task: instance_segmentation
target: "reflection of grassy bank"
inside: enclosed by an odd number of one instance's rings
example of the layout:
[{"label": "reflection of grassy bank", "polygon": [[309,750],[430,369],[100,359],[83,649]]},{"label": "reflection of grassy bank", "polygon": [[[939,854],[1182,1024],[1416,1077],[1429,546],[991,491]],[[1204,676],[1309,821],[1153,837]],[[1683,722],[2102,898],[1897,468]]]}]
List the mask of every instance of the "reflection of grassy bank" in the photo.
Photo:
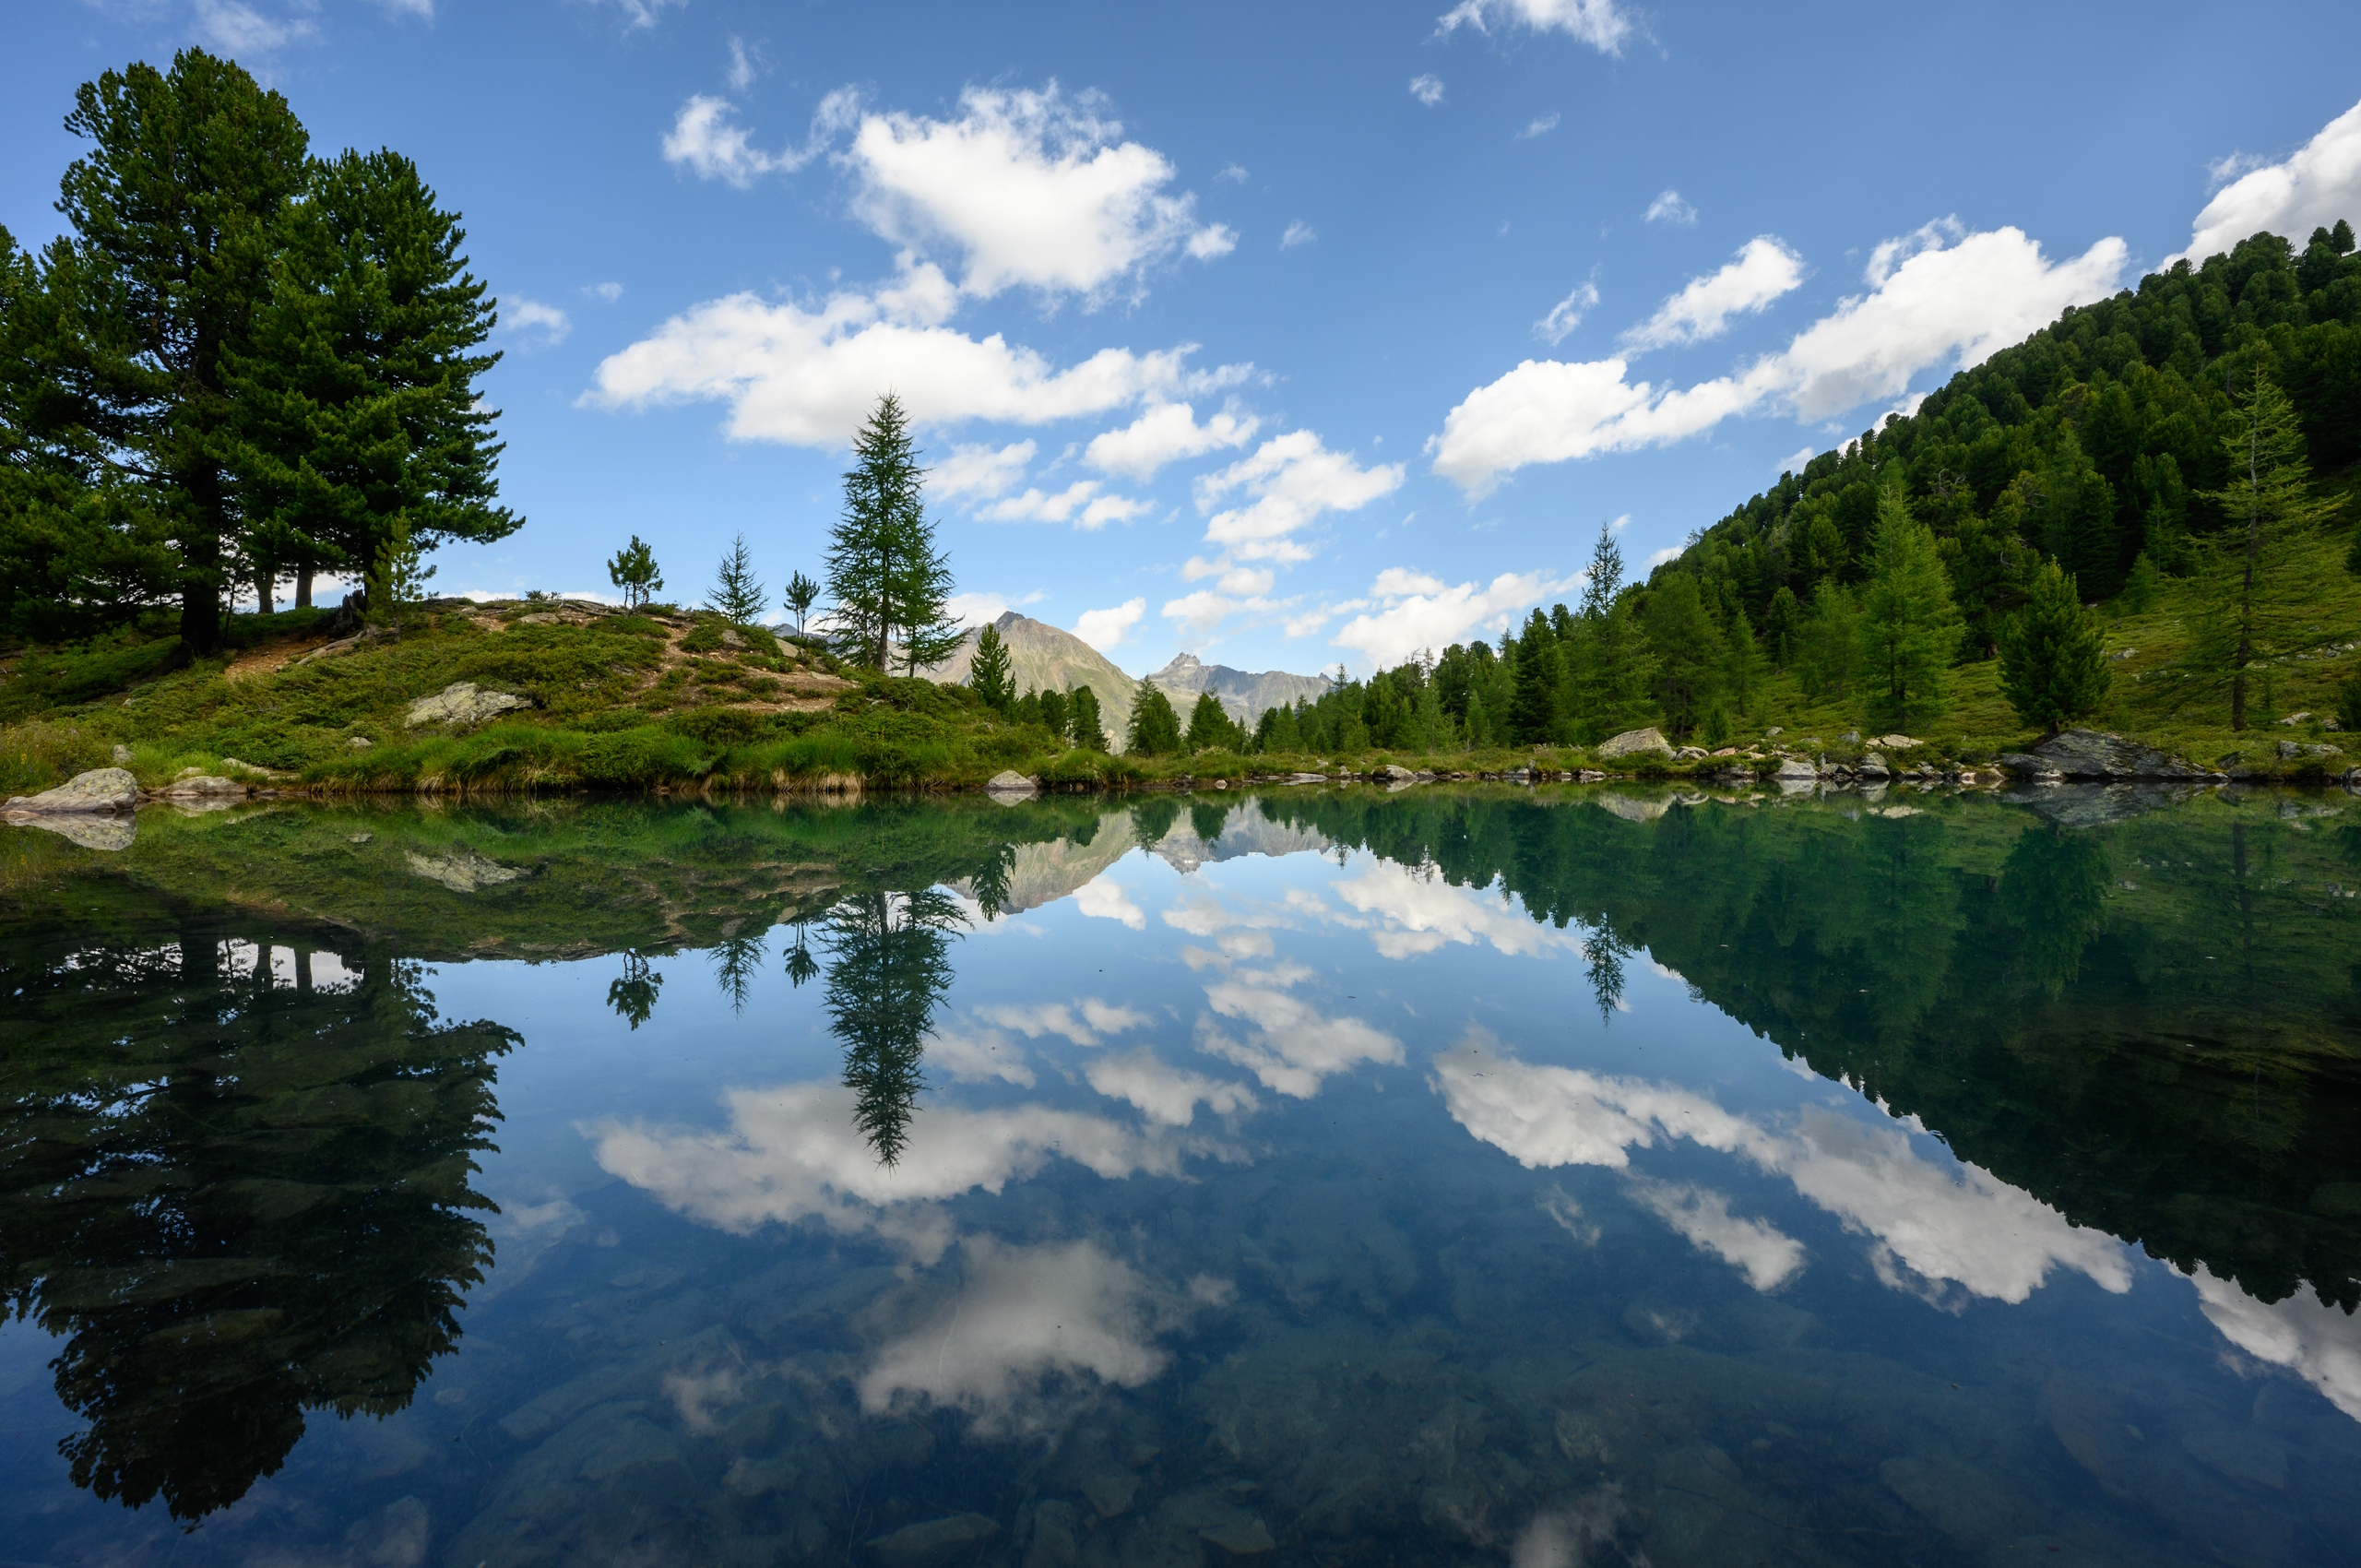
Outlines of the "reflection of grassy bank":
[{"label": "reflection of grassy bank", "polygon": [[1816,1068],[1922,1120],[1959,1154],[2063,1209],[2187,1267],[2202,1259],[2268,1301],[2286,1296],[2302,1278],[2351,1307],[2361,1290],[2361,811],[2306,796],[2206,796],[2177,808],[2073,832],[1985,796],[1916,797],[1895,817],[1833,802],[1614,813],[1601,792],[1540,791],[1513,803],[1421,791],[1383,803],[1347,793],[1272,799],[1270,813],[1466,886],[1501,881],[1541,921],[1580,924],[1647,950],[1712,1002]]}]

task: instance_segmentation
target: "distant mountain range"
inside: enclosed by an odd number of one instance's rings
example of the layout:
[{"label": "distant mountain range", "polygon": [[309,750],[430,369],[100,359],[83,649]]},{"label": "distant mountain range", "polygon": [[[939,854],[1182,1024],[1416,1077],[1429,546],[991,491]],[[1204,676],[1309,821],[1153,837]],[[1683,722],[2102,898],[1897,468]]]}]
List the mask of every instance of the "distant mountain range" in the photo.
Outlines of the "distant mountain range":
[{"label": "distant mountain range", "polygon": [[1211,690],[1232,719],[1251,728],[1265,708],[1293,705],[1298,699],[1315,700],[1331,687],[1330,678],[1275,671],[1246,672],[1223,665],[1207,665],[1185,651],[1146,679],[1172,696],[1184,724],[1197,694]]},{"label": "distant mountain range", "polygon": [[[1016,692],[1088,685],[1099,697],[1104,730],[1119,750],[1142,681],[1127,674],[1073,633],[1010,611],[992,623],[1007,647]],[[1210,689],[1233,719],[1251,727],[1264,708],[1318,697],[1331,687],[1329,678],[1273,671],[1252,673],[1219,665],[1207,665],[1185,652],[1145,679],[1170,696],[1184,724],[1197,694]],[[947,659],[919,671],[924,677],[946,684],[967,681],[980,628],[971,629]]]}]

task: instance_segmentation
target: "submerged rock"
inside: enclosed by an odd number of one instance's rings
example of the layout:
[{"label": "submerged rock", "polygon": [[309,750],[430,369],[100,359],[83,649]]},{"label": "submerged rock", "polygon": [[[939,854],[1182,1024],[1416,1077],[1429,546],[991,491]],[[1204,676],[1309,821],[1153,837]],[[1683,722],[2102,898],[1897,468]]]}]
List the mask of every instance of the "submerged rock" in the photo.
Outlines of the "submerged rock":
[{"label": "submerged rock", "polygon": [[1659,730],[1652,727],[1619,733],[1604,742],[1597,749],[1600,756],[1616,757],[1644,752],[1654,752],[1668,756],[1673,754],[1673,748]]},{"label": "submerged rock", "polygon": [[505,866],[468,849],[432,859],[410,851],[405,855],[409,872],[457,892],[469,893],[520,879],[528,874],[521,869]]},{"label": "submerged rock", "polygon": [[1141,1479],[1136,1473],[1097,1477],[1084,1482],[1082,1488],[1085,1496],[1101,1518],[1110,1519],[1118,1517],[1129,1510],[1141,1484]]},{"label": "submerged rock", "polygon": [[440,693],[411,701],[405,720],[406,727],[413,728],[431,723],[445,723],[457,729],[469,728],[501,713],[531,706],[529,699],[507,694],[483,691],[473,682],[455,682]]},{"label": "submerged rock", "polygon": [[967,1550],[996,1537],[1001,1528],[997,1522],[982,1515],[964,1513],[913,1524],[865,1543],[866,1553],[881,1568],[936,1568]]},{"label": "submerged rock", "polygon": [[1,810],[12,818],[35,815],[123,811],[136,806],[139,791],[137,780],[129,771],[117,766],[79,773],[66,783],[33,796],[12,797]]}]

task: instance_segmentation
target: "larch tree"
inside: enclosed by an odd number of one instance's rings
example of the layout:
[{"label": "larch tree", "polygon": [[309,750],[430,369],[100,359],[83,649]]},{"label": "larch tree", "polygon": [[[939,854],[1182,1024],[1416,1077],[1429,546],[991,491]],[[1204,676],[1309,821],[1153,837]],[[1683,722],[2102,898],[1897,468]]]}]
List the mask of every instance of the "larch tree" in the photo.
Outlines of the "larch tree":
[{"label": "larch tree", "polygon": [[709,605],[734,624],[753,625],[768,603],[765,590],[754,575],[751,553],[742,532],[734,538],[731,549],[718,564],[716,585],[706,595]]},{"label": "larch tree", "polygon": [[995,625],[988,624],[978,633],[978,642],[971,659],[968,683],[987,707],[996,712],[1005,712],[1015,698],[1007,647]]},{"label": "larch tree", "polygon": [[924,469],[919,465],[906,411],[895,395],[887,392],[854,438],[855,466],[846,474],[844,512],[833,531],[825,564],[836,643],[847,658],[881,671],[888,671],[897,641],[908,674],[949,657],[965,632],[946,608],[954,586],[946,554],[938,550],[923,503]]},{"label": "larch tree", "polygon": [[2078,582],[2054,559],[2045,559],[2035,571],[2025,605],[1999,632],[2000,689],[2022,721],[2053,736],[2070,723],[2098,711],[2108,693],[2112,680],[2103,652],[2104,636],[2095,615],[2082,604]]},{"label": "larch tree", "polygon": [[1906,730],[1940,716],[1949,707],[1948,672],[1962,637],[1962,625],[1931,531],[1912,516],[1899,482],[1881,486],[1870,576],[1862,591],[1856,632],[1857,660],[1870,724],[1880,729]]}]

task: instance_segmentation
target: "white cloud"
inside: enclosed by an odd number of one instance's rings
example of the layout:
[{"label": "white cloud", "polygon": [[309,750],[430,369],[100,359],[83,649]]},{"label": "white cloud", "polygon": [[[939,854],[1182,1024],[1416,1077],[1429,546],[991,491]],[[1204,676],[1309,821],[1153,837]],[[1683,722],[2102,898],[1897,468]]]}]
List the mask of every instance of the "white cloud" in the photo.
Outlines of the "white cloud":
[{"label": "white cloud", "polygon": [[1242,491],[1248,503],[1216,513],[1208,521],[1204,539],[1240,560],[1289,563],[1309,559],[1311,552],[1292,536],[1331,511],[1355,511],[1399,488],[1405,473],[1401,463],[1358,468],[1349,454],[1331,453],[1310,430],[1296,430],[1264,442],[1254,454],[1196,481],[1195,492],[1199,511],[1208,511],[1225,498]]},{"label": "white cloud", "polygon": [[1618,342],[1627,351],[1637,352],[1661,347],[1695,343],[1722,335],[1733,315],[1759,313],[1803,282],[1804,260],[1774,236],[1757,236],[1741,248],[1736,258],[1712,275],[1696,279],[1665,301],[1648,320],[1622,334]]},{"label": "white cloud", "polygon": [[[2186,256],[2197,262],[2226,250],[2258,232],[2269,232],[2286,237],[2301,248],[2313,228],[2361,217],[2361,103],[2357,103],[2323,127],[2311,140],[2282,162],[2251,168],[2214,196],[2198,214]],[[2216,169],[2226,174],[2239,169],[2236,160],[2226,160]]]},{"label": "white cloud", "polygon": [[1334,891],[1343,902],[1375,923],[1367,929],[1380,956],[1397,960],[1439,951],[1447,945],[1485,945],[1508,956],[1541,956],[1555,952],[1579,955],[1584,947],[1579,934],[1536,920],[1490,888],[1460,886],[1389,861],[1378,861],[1358,875],[1337,884]]},{"label": "white cloud", "polygon": [[1216,449],[1241,446],[1258,431],[1260,420],[1227,410],[1210,416],[1202,425],[1196,422],[1191,404],[1169,402],[1152,404],[1130,426],[1102,433],[1091,440],[1083,458],[1092,468],[1145,481],[1169,462],[1197,457]]},{"label": "white cloud", "polygon": [[1259,1103],[1244,1086],[1168,1066],[1145,1048],[1121,1055],[1105,1055],[1091,1061],[1084,1075],[1094,1089],[1107,1097],[1132,1104],[1151,1120],[1167,1125],[1184,1126],[1192,1123],[1196,1104],[1203,1103],[1216,1116],[1256,1111]]},{"label": "white cloud", "polygon": [[268,53],[287,44],[308,40],[316,35],[316,28],[310,20],[273,18],[237,0],[195,0],[194,31],[198,41],[223,54],[256,56]]},{"label": "white cloud", "polygon": [[1429,107],[1436,106],[1444,100],[1446,89],[1442,80],[1432,74],[1421,74],[1409,81],[1408,90],[1418,102]]},{"label": "white cloud", "polygon": [[1299,1099],[1311,1098],[1323,1078],[1367,1063],[1390,1064],[1403,1061],[1401,1041],[1362,1020],[1338,1015],[1333,1002],[1319,1004],[1293,995],[1289,988],[1310,973],[1288,965],[1271,970],[1243,970],[1206,987],[1212,1012],[1252,1027],[1245,1040],[1234,1039],[1205,1017],[1200,1019],[1200,1050],[1249,1069],[1272,1091]]},{"label": "white cloud", "polygon": [[1029,1088],[1037,1080],[1019,1048],[993,1032],[975,1036],[945,1028],[927,1039],[923,1054],[928,1063],[946,1072],[957,1081],[972,1083],[1001,1080]]},{"label": "white cloud", "polygon": [[1800,475],[1811,458],[1816,455],[1813,446],[1807,445],[1777,464],[1775,471]]},{"label": "white cloud", "polygon": [[1694,226],[1698,220],[1698,210],[1674,189],[1667,188],[1654,199],[1643,215],[1643,220],[1649,222],[1667,222],[1685,226]]},{"label": "white cloud", "polygon": [[1577,286],[1543,318],[1534,324],[1533,332],[1554,346],[1575,329],[1586,313],[1599,303],[1600,294],[1594,282],[1586,281]]},{"label": "white cloud", "polygon": [[2059,1266],[2080,1271],[2110,1293],[2127,1291],[2132,1278],[2123,1246],[2103,1232],[2075,1226],[2047,1206],[1965,1161],[1948,1170],[1918,1154],[1900,1126],[1872,1127],[1819,1107],[1806,1107],[1789,1127],[1774,1128],[1730,1112],[1701,1095],[1648,1081],[1521,1063],[1475,1031],[1436,1063],[1434,1083],[1453,1117],[1474,1135],[1534,1169],[1575,1164],[1627,1169],[1631,1149],[1687,1139],[1789,1180],[1799,1194],[1871,1240],[1869,1258],[1881,1283],[1945,1305],[1961,1292],[2020,1304]]},{"label": "white cloud", "polygon": [[614,410],[718,398],[731,405],[726,431],[734,438],[840,448],[872,410],[880,387],[895,387],[919,423],[939,426],[973,419],[1034,424],[1113,410],[1149,397],[1180,395],[1236,383],[1250,366],[1192,374],[1183,363],[1191,347],[1145,353],[1105,348],[1080,363],[1060,369],[1030,348],[1012,347],[999,333],[979,339],[939,325],[952,300],[941,271],[907,256],[896,284],[870,293],[841,291],[813,308],[742,293],[696,305],[601,362],[583,403]]},{"label": "white cloud", "polygon": [[1144,931],[1145,926],[1145,914],[1130,897],[1126,889],[1102,876],[1076,889],[1074,896],[1078,909],[1085,917],[1113,920],[1135,931]]},{"label": "white cloud", "polygon": [[979,1236],[962,1241],[963,1279],[955,1295],[912,1332],[884,1346],[856,1384],[863,1408],[874,1411],[891,1408],[901,1395],[974,1411],[983,1431],[1024,1424],[1024,1412],[1052,1379],[1088,1376],[1102,1383],[1134,1388],[1158,1374],[1168,1358],[1150,1342],[1173,1311],[1131,1266],[1086,1241],[1014,1248]]},{"label": "white cloud", "polygon": [[1122,644],[1145,613],[1146,600],[1143,595],[1114,607],[1086,612],[1073,628],[1074,635],[1102,653]]},{"label": "white cloud", "polygon": [[1803,1245],[1766,1222],[1731,1215],[1726,1195],[1691,1184],[1676,1184],[1634,1177],[1626,1182],[1626,1190],[1639,1206],[1655,1215],[1691,1243],[1742,1270],[1753,1289],[1766,1293],[1776,1289],[1804,1266]]},{"label": "white cloud", "polygon": [[1192,259],[1208,260],[1228,254],[1237,247],[1238,232],[1225,224],[1216,223],[1192,232],[1185,246],[1186,252]]},{"label": "white cloud", "polygon": [[683,103],[660,146],[667,161],[684,165],[704,179],[719,179],[743,189],[760,176],[770,172],[794,173],[817,158],[842,131],[853,124],[859,110],[858,95],[850,89],[839,89],[825,96],[816,109],[804,145],[771,154],[753,147],[750,131],[733,123],[734,107],[726,100],[707,94],[694,94]]},{"label": "white cloud", "polygon": [[1652,552],[1645,563],[1646,569],[1653,571],[1655,567],[1673,560],[1679,559],[1683,552],[1682,546],[1667,546]]},{"label": "white cloud", "polygon": [[756,75],[759,63],[759,51],[750,51],[740,38],[732,36],[727,41],[730,60],[725,77],[733,90],[742,91],[751,86]]},{"label": "white cloud", "polygon": [[1556,128],[1560,122],[1560,114],[1555,111],[1533,119],[1513,139],[1532,139],[1547,134]]},{"label": "white cloud", "polygon": [[1251,177],[1249,172],[1241,165],[1232,162],[1226,165],[1216,176],[1216,180],[1227,181],[1241,184],[1247,182]]},{"label": "white cloud", "polygon": [[425,20],[433,20],[434,0],[377,0],[381,6],[391,14],[414,16]]},{"label": "white cloud", "polygon": [[1464,24],[1487,33],[1495,26],[1523,26],[1536,31],[1558,30],[1610,56],[1619,56],[1624,44],[1640,30],[1613,0],[1465,0],[1439,19],[1439,31],[1447,34]]},{"label": "white cloud", "polygon": [[1100,493],[1104,486],[1097,481],[1076,481],[1054,494],[1035,487],[985,507],[979,515],[991,520],[1008,521],[1071,522],[1080,530],[1094,531],[1110,521],[1126,521],[1153,510],[1151,504],[1134,499]]},{"label": "white cloud", "polygon": [[2234,1282],[2216,1278],[2201,1262],[2192,1278],[2203,1314],[2233,1345],[2264,1363],[2288,1368],[2308,1381],[2345,1415],[2361,1421],[2361,1317],[2321,1303],[2300,1284],[2294,1295],[2269,1306],[2249,1296]]},{"label": "white cloud", "polygon": [[1274,574],[1262,570],[1234,566],[1221,575],[1222,592],[1200,589],[1164,602],[1159,612],[1163,618],[1173,622],[1191,642],[1199,642],[1226,619],[1240,613],[1266,616],[1283,613],[1299,602],[1299,598],[1272,600],[1265,593]]},{"label": "white cloud", "polygon": [[1430,576],[1415,576],[1394,569],[1380,575],[1370,596],[1381,603],[1358,614],[1331,638],[1335,645],[1361,652],[1379,669],[1398,666],[1426,648],[1441,650],[1474,632],[1504,630],[1513,616],[1549,596],[1571,590],[1581,578],[1554,579],[1547,571],[1499,575],[1482,588],[1471,581],[1449,587]]},{"label": "white cloud", "polygon": [[611,304],[619,302],[626,291],[621,282],[606,281],[584,286],[582,291],[585,295]]},{"label": "white cloud", "polygon": [[926,480],[927,490],[939,501],[967,494],[987,498],[1002,496],[1020,480],[1037,453],[1037,444],[1030,439],[997,447],[987,445],[955,445],[949,456],[932,464]]},{"label": "white cloud", "polygon": [[1038,602],[1047,596],[1042,590],[1037,589],[1013,600],[999,593],[984,591],[970,591],[955,594],[946,601],[945,608],[952,619],[962,626],[979,626],[992,623],[1012,609]]},{"label": "white cloud", "polygon": [[1135,294],[1146,269],[1183,248],[1201,258],[1224,254],[1235,242],[1227,228],[1202,229],[1193,219],[1194,196],[1165,194],[1176,172],[1162,155],[1136,142],[1117,142],[1122,129],[1094,93],[1070,97],[1053,83],[1039,91],[968,88],[962,93],[959,118],[943,121],[898,113],[864,114],[843,161],[861,184],[855,209],[881,236],[912,245],[943,244],[964,258],[963,291],[985,297],[1019,285],[1050,293],[1076,293],[1096,304],[1128,279]]},{"label": "white cloud", "polygon": [[1282,250],[1291,249],[1316,241],[1318,232],[1307,222],[1299,219],[1289,222],[1282,235],[1280,244]]},{"label": "white cloud", "polygon": [[[996,1004],[977,1008],[978,1016],[1036,1039],[1052,1033],[1081,1046],[1100,1045],[1104,1036],[1144,1028],[1151,1021],[1147,1016],[1127,1005],[1110,1004],[1096,998],[1086,998],[1072,1004]],[[1145,929],[1144,917],[1134,929]]]},{"label": "white cloud", "polygon": [[1969,234],[1952,245],[1932,226],[1907,239],[1881,244],[1871,263],[1870,292],[1847,299],[1781,350],[1730,375],[1679,389],[1630,382],[1626,359],[1574,362],[1530,360],[1461,401],[1429,445],[1435,471],[1478,497],[1520,467],[1679,442],[1735,415],[1781,410],[1807,422],[1824,419],[1874,398],[1899,398],[1914,376],[1930,368],[1969,366],[2047,322],[2068,306],[2112,292],[2127,259],[2120,239],[2103,239],[2082,256],[2051,264],[2035,243],[2015,228]]},{"label": "white cloud", "polygon": [[641,30],[654,27],[666,9],[685,5],[687,0],[587,0],[592,5],[611,5],[623,17],[627,30]]},{"label": "white cloud", "polygon": [[571,331],[570,316],[562,309],[518,294],[500,302],[501,329],[522,337],[527,350],[552,347],[563,341]]},{"label": "white cloud", "polygon": [[932,1263],[951,1238],[948,1221],[930,1206],[975,1188],[998,1194],[1008,1181],[1031,1175],[1059,1155],[1112,1181],[1141,1170],[1177,1175],[1181,1146],[1105,1118],[1033,1105],[976,1112],[928,1105],[915,1113],[909,1143],[896,1165],[882,1165],[854,1120],[854,1093],[833,1081],[731,1089],[721,1097],[730,1120],[727,1130],[657,1126],[611,1120],[584,1126],[600,1167],[698,1222],[744,1235],[764,1225],[815,1218],[838,1234],[873,1233],[906,1243],[922,1263]]}]

